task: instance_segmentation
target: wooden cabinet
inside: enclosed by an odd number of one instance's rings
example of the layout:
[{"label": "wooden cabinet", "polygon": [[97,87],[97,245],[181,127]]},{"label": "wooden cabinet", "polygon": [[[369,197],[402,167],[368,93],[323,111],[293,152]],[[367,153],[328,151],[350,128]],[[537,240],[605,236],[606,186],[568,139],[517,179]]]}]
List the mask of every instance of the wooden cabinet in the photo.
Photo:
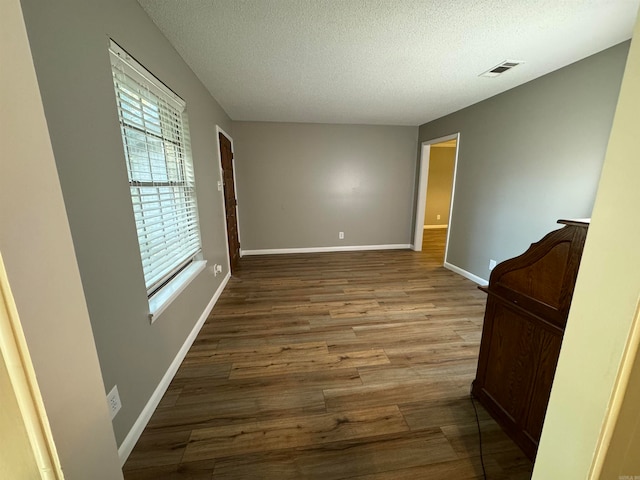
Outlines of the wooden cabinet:
[{"label": "wooden cabinet", "polygon": [[547,235],[521,255],[498,264],[491,273],[489,286],[480,288],[488,294],[476,378],[473,383],[473,394],[531,460],[535,458],[565,327],[589,222],[588,220],[558,220],[564,227]]}]

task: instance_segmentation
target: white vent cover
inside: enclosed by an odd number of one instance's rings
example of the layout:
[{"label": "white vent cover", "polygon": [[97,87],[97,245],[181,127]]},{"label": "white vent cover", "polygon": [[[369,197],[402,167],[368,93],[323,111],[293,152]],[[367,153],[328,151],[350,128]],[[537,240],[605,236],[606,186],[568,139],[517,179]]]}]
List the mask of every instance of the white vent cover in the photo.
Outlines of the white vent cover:
[{"label": "white vent cover", "polygon": [[505,72],[525,62],[522,61],[511,60],[506,60],[487,71],[479,75],[485,77],[496,77]]}]

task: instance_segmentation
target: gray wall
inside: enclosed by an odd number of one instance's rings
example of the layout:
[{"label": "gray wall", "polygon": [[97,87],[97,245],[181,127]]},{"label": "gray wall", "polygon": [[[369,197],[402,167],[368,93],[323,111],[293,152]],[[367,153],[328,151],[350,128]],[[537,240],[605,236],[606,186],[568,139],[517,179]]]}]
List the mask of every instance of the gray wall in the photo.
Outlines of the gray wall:
[{"label": "gray wall", "polygon": [[[61,467],[67,480],[122,480],[115,440],[105,399],[102,377],[59,181],[24,24],[18,0],[7,0],[2,3],[0,19],[0,64],[3,70],[0,96],[0,277],[0,312],[3,342],[2,350],[13,342],[13,336],[26,340],[26,349],[20,348],[21,362],[11,355],[5,358],[8,367],[15,372],[16,364],[31,362],[35,376],[27,374],[35,393],[41,395]],[[20,445],[15,429],[0,420],[0,479],[12,480],[41,478],[39,473],[31,474],[26,471],[25,445]],[[14,422],[20,419],[20,413],[12,410],[5,384],[0,386],[0,418],[12,414]],[[13,332],[6,330],[5,304],[9,309]],[[7,455],[20,465],[4,462]]]},{"label": "gray wall", "polygon": [[[417,144],[417,127],[403,127],[319,124],[297,124],[250,122],[234,122],[235,165],[238,193],[241,245],[243,250],[403,244],[409,244],[412,230],[413,192]],[[338,231],[346,232],[344,240],[338,240]]]},{"label": "gray wall", "polygon": [[629,46],[626,42],[521,86],[420,127],[420,142],[460,132],[457,173],[447,262],[483,278],[488,279],[488,263],[490,259],[501,261],[521,253],[546,233],[559,226],[555,224],[557,218],[590,217]]},{"label": "gray wall", "polygon": [[[429,158],[429,169],[427,185],[427,193],[425,209],[424,225],[447,225],[449,220],[450,205],[452,190],[452,186],[455,163],[456,147],[437,147],[431,146]],[[437,215],[440,215],[440,219],[437,219]]]},{"label": "gray wall", "polygon": [[[123,406],[113,423],[117,441],[120,445],[222,280],[205,269],[151,326],[147,317],[148,307],[128,185],[126,168],[116,109],[108,52],[110,36],[186,101],[190,127],[204,254],[209,263],[227,264],[222,197],[215,187],[219,177],[215,125],[230,132],[231,121],[148,17],[135,0],[69,0],[62,2],[42,2],[38,0],[23,0],[22,5],[73,239],[106,391],[117,383]],[[42,321],[55,321],[55,311],[52,318]]]}]

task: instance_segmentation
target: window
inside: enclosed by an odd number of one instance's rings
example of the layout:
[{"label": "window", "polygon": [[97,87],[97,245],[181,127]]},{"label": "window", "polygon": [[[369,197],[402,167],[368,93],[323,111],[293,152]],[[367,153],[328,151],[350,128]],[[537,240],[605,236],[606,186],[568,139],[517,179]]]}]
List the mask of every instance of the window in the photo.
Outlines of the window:
[{"label": "window", "polygon": [[112,40],[110,50],[114,86],[127,166],[129,183],[147,293],[151,297],[155,295],[176,276],[190,265],[201,251],[201,245],[190,144],[185,102],[139,64]]}]

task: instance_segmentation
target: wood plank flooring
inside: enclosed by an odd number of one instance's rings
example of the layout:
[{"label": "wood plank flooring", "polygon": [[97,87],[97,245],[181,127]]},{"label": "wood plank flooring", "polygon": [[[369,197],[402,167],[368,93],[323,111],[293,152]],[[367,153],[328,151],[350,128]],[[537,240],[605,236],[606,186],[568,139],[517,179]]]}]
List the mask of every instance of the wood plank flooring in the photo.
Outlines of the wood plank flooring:
[{"label": "wood plank flooring", "polygon": [[[127,480],[152,479],[323,479],[395,479],[482,479],[476,422],[468,391],[475,374],[485,298],[473,283],[442,268],[446,230],[426,230],[423,251],[374,251],[252,257],[244,258],[208,319],[123,469]],[[487,479],[527,479],[531,477],[532,464],[478,404]]]}]

